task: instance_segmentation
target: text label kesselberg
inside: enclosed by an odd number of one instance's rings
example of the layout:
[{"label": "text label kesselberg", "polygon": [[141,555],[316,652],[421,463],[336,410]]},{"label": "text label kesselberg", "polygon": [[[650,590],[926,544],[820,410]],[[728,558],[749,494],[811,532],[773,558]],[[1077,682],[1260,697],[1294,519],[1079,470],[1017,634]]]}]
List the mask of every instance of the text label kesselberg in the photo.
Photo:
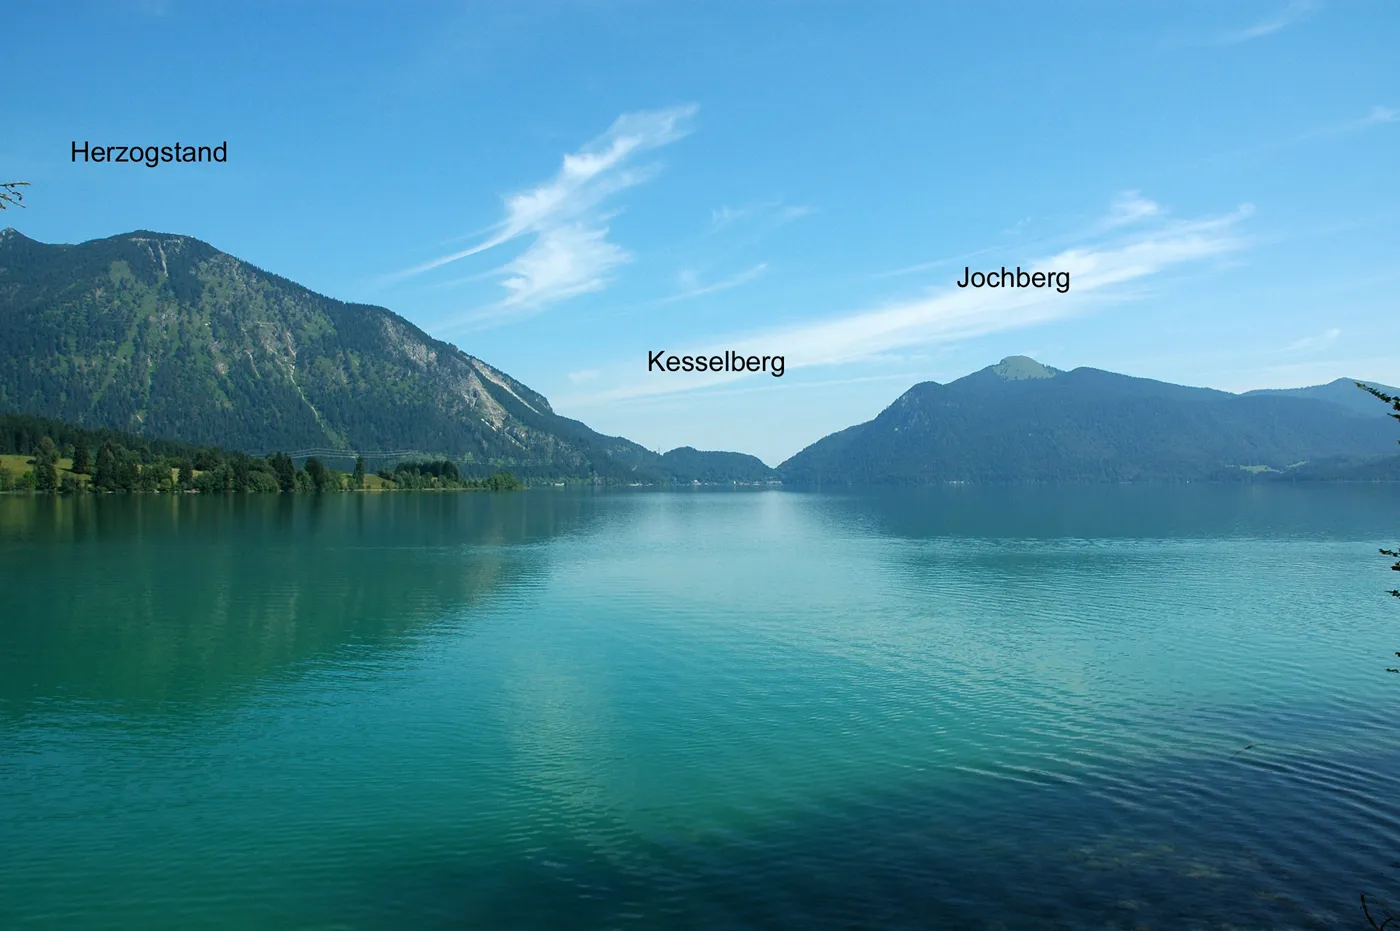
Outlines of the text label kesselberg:
[{"label": "text label kesselberg", "polygon": [[781,377],[785,370],[785,360],[783,355],[745,355],[732,350],[713,355],[666,355],[665,350],[649,352],[648,371],[677,372],[707,371],[716,372],[756,372],[767,371],[775,377]]}]

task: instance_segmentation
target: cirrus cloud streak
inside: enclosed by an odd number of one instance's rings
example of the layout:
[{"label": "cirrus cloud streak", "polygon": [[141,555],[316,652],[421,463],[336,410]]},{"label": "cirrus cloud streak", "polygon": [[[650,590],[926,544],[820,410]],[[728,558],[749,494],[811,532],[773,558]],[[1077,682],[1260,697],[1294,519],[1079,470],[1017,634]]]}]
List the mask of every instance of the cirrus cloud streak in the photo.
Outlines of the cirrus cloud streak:
[{"label": "cirrus cloud streak", "polygon": [[[1071,273],[1071,291],[1063,295],[1052,289],[978,289],[950,287],[825,320],[793,324],[707,341],[702,345],[667,351],[704,355],[732,349],[746,355],[784,354],[787,370],[863,363],[904,351],[1032,326],[1081,314],[1092,308],[1129,300],[1123,286],[1144,283],[1155,276],[1236,251],[1247,244],[1237,225],[1253,211],[1247,204],[1223,217],[1168,223],[1115,241],[1084,244],[1021,265],[1022,269]],[[668,373],[661,377],[654,374],[590,395],[560,400],[575,407],[595,407],[629,399],[701,389],[731,382],[746,375]]]},{"label": "cirrus cloud streak", "polygon": [[[697,107],[688,105],[626,114],[617,118],[608,130],[573,153],[564,154],[559,170],[549,180],[504,198],[504,217],[486,231],[484,240],[384,277],[389,282],[418,276],[518,240],[529,241],[523,252],[485,276],[498,276],[507,293],[498,303],[477,313],[473,319],[504,316],[603,288],[608,280],[608,273],[631,260],[630,252],[608,239],[610,214],[601,213],[602,204],[617,193],[648,181],[657,172],[656,166],[634,164],[638,156],[686,136]],[[480,277],[474,274],[458,281]]]}]

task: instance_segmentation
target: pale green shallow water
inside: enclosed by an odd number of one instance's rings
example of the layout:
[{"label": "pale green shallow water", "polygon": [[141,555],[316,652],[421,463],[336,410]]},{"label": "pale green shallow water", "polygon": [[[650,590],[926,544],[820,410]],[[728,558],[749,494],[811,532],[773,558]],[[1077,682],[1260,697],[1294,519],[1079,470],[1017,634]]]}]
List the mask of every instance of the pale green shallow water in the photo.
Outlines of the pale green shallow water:
[{"label": "pale green shallow water", "polygon": [[1400,898],[1400,681],[1382,671],[1400,641],[1400,608],[1377,546],[1400,542],[1400,488],[1385,486],[957,489],[834,495],[785,491],[335,495],[328,497],[0,499],[0,929],[776,928],[1358,928],[1357,893]]}]

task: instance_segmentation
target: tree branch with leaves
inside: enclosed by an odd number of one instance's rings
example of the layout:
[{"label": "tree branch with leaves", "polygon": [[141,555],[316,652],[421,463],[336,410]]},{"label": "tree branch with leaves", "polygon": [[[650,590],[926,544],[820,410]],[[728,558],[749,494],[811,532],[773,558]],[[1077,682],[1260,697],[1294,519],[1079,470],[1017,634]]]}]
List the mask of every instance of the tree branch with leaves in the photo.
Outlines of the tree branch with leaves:
[{"label": "tree branch with leaves", "polygon": [[1363,913],[1370,927],[1376,931],[1384,931],[1397,921],[1397,916],[1393,915],[1383,906],[1378,906],[1381,913],[1381,921],[1374,916],[1366,899],[1365,895],[1361,895],[1361,905]]},{"label": "tree branch with leaves", "polygon": [[[1362,911],[1369,926],[1375,931],[1385,931],[1392,928],[1400,930],[1400,917],[1391,913],[1383,905],[1377,906],[1380,916],[1374,915],[1364,893],[1360,898]],[[1400,421],[1400,397],[1391,396],[1371,386],[1357,381],[1357,386],[1390,406],[1393,411],[1388,415]],[[1390,568],[1394,571],[1400,571],[1400,548],[1393,549],[1381,548],[1379,554],[1396,560]],[[1400,598],[1400,588],[1389,590],[1390,595]],[[1389,673],[1400,673],[1399,668],[1387,668]],[[1400,652],[1396,652],[1395,656],[1400,657]]]},{"label": "tree branch with leaves", "polygon": [[0,183],[0,210],[7,209],[11,206],[24,208],[23,199],[23,192],[19,188],[29,186],[29,182],[17,181]]},{"label": "tree branch with leaves", "polygon": [[[1357,381],[1358,387],[1391,406],[1393,411],[1387,415],[1400,421],[1400,397],[1389,395],[1373,387]],[[1400,572],[1400,548],[1391,549],[1381,548],[1379,554],[1395,560],[1391,567],[1393,571]],[[1400,599],[1400,588],[1390,589],[1388,594]],[[1400,668],[1388,668],[1387,671],[1393,673],[1400,673]],[[1396,652],[1395,656],[1400,657],[1400,652]]]}]

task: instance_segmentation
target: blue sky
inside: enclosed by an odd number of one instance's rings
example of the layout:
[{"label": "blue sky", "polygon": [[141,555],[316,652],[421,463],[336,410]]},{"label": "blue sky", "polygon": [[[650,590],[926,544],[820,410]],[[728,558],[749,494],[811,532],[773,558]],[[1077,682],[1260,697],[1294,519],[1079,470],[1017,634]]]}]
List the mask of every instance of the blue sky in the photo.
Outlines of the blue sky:
[{"label": "blue sky", "polygon": [[[1311,384],[1347,375],[1400,384],[1400,9],[1392,0],[985,4],[789,2],[737,3],[211,4],[114,2],[34,5],[7,13],[7,113],[0,136],[0,175],[28,180],[27,208],[3,219],[40,241],[75,242],[142,228],[188,234],[335,298],[384,305],[547,394],[557,411],[660,450],[683,445],[749,451],[775,464],[826,433],[871,418],[916,381],[947,381],[1016,353],[1065,369],[1083,365],[1229,390]],[[72,140],[134,145],[228,141],[228,164],[147,167],[70,163]],[[785,355],[786,375],[690,376],[646,372],[648,351],[713,353],[728,349]],[[963,267],[1071,270],[1070,293],[956,289]]]}]

